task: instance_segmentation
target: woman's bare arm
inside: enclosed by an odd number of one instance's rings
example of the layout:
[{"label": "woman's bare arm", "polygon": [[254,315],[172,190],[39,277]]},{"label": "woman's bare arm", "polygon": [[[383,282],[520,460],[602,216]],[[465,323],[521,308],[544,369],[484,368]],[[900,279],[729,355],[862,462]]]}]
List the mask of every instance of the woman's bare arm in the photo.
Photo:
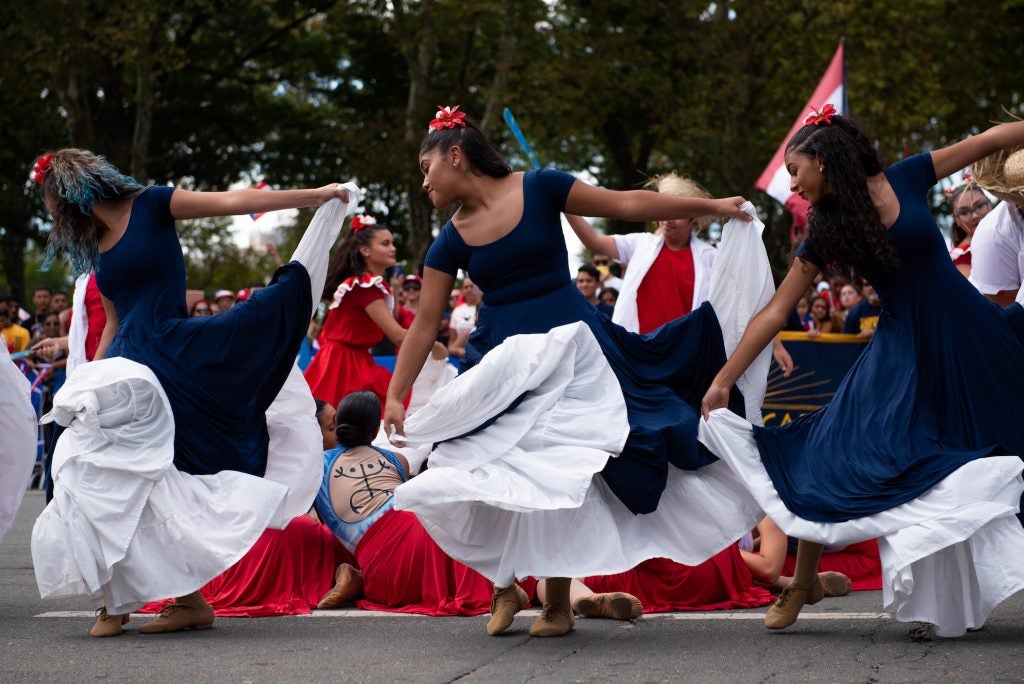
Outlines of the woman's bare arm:
[{"label": "woman's bare arm", "polygon": [[99,360],[106,357],[106,353],[118,330],[119,324],[116,310],[111,300],[101,295],[102,302],[106,317],[106,322],[103,329],[96,353],[93,360]]},{"label": "woman's bare arm", "polygon": [[760,353],[784,327],[790,313],[813,282],[819,271],[818,267],[797,257],[794,261],[787,276],[766,307],[752,319],[733,353],[713,381],[702,402],[702,413],[706,420],[712,410],[727,406],[730,389]]},{"label": "woman's bare arm", "polygon": [[177,189],[171,196],[170,209],[172,216],[176,219],[189,219],[250,214],[305,207],[317,207],[334,198],[348,202],[348,192],[338,184],[332,184],[315,189],[304,189],[271,191],[251,189],[242,189],[219,192],[200,192]]}]

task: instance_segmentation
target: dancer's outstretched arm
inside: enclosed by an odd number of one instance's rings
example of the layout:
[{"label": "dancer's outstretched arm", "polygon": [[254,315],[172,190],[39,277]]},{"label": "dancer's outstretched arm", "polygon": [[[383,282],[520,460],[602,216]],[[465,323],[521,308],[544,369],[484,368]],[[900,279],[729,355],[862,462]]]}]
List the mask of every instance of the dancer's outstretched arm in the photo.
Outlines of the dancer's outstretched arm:
[{"label": "dancer's outstretched arm", "polygon": [[586,248],[593,253],[602,255],[614,259],[619,259],[619,254],[617,244],[612,236],[598,233],[590,223],[583,217],[567,213],[566,218],[571,228]]},{"label": "dancer's outstretched arm", "polygon": [[189,219],[250,214],[305,207],[317,207],[334,198],[339,198],[344,202],[348,202],[348,192],[338,184],[332,184],[316,189],[306,189],[271,191],[251,189],[242,189],[219,192],[203,192],[183,190],[176,190],[171,197],[170,210],[174,219]]},{"label": "dancer's outstretched arm", "polygon": [[737,380],[761,352],[785,326],[790,313],[813,282],[820,270],[816,265],[796,257],[786,277],[766,307],[752,319],[733,353],[714,379],[702,402],[702,414],[706,420],[712,410],[727,406],[730,390]]},{"label": "dancer's outstretched arm", "polygon": [[565,209],[567,214],[594,216],[630,221],[651,221],[694,218],[709,216],[717,218],[736,218],[748,222],[752,220],[750,216],[738,208],[747,200],[740,196],[721,199],[683,198],[647,190],[615,191],[602,188],[577,180],[572,186],[567,197]]},{"label": "dancer's outstretched arm", "polygon": [[399,435],[404,435],[404,420],[405,414],[402,400],[409,392],[424,363],[429,352],[436,342],[438,327],[449,300],[455,281],[453,276],[428,266],[424,270],[421,294],[418,310],[401,346],[393,375],[387,393],[383,426],[389,438],[393,431]]},{"label": "dancer's outstretched arm", "polygon": [[977,135],[931,153],[936,178],[944,178],[1001,149],[1024,145],[1024,121],[996,125]]}]

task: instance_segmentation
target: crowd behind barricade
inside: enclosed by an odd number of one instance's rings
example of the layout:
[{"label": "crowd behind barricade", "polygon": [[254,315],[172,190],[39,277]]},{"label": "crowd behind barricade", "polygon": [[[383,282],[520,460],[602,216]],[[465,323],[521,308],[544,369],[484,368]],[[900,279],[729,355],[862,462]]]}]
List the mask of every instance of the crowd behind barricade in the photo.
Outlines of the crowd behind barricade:
[{"label": "crowd behind barricade", "polygon": [[[544,593],[544,583],[522,582],[500,597],[480,575],[447,557],[410,513],[393,510],[393,490],[426,466],[380,443],[376,432],[390,374],[373,359],[395,356],[419,311],[423,278],[396,266],[392,232],[365,215],[358,218],[333,257],[323,297],[300,348],[299,362],[313,391],[323,435],[324,460],[323,483],[313,511],[283,530],[268,530],[249,554],[201,592],[220,615],[259,615],[298,613],[356,602],[360,607],[437,615],[493,614],[500,622]],[[706,299],[706,279],[716,250],[698,235],[706,226],[693,221],[662,222],[656,233],[628,236],[601,236],[578,218],[574,226],[593,256],[573,277],[578,291],[601,313],[642,334],[692,310]],[[766,517],[747,536],[697,568],[656,559],[615,577],[576,578],[571,592],[577,614],[632,620],[645,610],[692,610],[764,606],[789,580],[783,573],[791,550],[786,536]],[[947,194],[955,224],[950,255],[962,273],[990,298],[999,302],[1020,287],[1024,248],[1022,208],[1006,201],[993,210],[990,198],[969,181]],[[63,379],[69,352],[66,340],[74,317],[67,293],[40,286],[33,291],[30,314],[11,296],[0,301],[0,331],[10,352],[38,351],[18,362],[33,377],[40,415],[46,412]],[[827,271],[802,298],[791,316],[791,329],[807,331],[809,338],[837,332],[871,338],[877,326],[882,303],[870,284]],[[483,294],[468,275],[461,274],[438,327],[433,359],[457,364],[472,353],[472,336],[482,309]],[[832,549],[839,561],[822,563],[826,595],[841,595],[853,588],[879,588],[877,552],[871,544]],[[240,290],[219,289],[192,299],[190,316],[216,316],[249,297],[262,283]],[[699,197],[704,189],[673,174],[654,181],[656,191]],[[89,315],[87,359],[96,355],[103,323]],[[51,453],[56,434],[50,428],[41,434],[41,454]],[[260,579],[265,576],[286,578],[272,584]]]}]

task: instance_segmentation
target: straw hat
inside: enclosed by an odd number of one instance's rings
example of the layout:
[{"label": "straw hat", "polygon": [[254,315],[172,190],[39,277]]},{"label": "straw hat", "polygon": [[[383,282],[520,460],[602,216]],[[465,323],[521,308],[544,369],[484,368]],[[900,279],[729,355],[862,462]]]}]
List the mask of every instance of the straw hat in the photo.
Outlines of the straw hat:
[{"label": "straw hat", "polygon": [[978,185],[1000,198],[1014,203],[1020,206],[1024,206],[1024,146],[1016,146],[998,151],[976,162],[972,168],[972,174],[975,181]]},{"label": "straw hat", "polygon": [[[675,172],[653,177],[644,186],[653,189],[660,193],[685,198],[698,198],[711,199],[711,194],[699,184],[688,177],[679,175]],[[710,224],[713,219],[709,217],[702,217],[696,221],[701,229]]]}]

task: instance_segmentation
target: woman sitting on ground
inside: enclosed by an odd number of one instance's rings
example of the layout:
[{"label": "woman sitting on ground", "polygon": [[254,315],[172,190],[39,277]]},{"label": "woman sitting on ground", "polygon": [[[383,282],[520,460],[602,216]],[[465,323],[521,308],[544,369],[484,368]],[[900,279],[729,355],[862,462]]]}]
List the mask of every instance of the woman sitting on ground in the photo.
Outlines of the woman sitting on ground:
[{"label": "woman sitting on ground", "polygon": [[[393,491],[409,478],[409,464],[403,456],[371,445],[379,430],[381,406],[375,394],[366,390],[347,395],[338,406],[335,419],[338,447],[324,452],[324,479],[315,503],[316,511],[345,547],[355,555],[359,570],[348,564],[339,565],[336,575],[337,584],[323,599],[317,608],[335,608],[363,593],[356,606],[366,609],[445,616],[493,613],[487,630],[503,632],[515,613],[492,610],[493,585],[483,576],[449,557],[433,541],[414,514],[393,509]],[[595,594],[575,579],[570,590],[577,611],[592,617],[635,619],[643,610],[638,600],[625,593]],[[522,609],[529,604],[529,595],[521,587],[517,592]],[[546,590],[543,581],[536,587],[542,601]]]}]

